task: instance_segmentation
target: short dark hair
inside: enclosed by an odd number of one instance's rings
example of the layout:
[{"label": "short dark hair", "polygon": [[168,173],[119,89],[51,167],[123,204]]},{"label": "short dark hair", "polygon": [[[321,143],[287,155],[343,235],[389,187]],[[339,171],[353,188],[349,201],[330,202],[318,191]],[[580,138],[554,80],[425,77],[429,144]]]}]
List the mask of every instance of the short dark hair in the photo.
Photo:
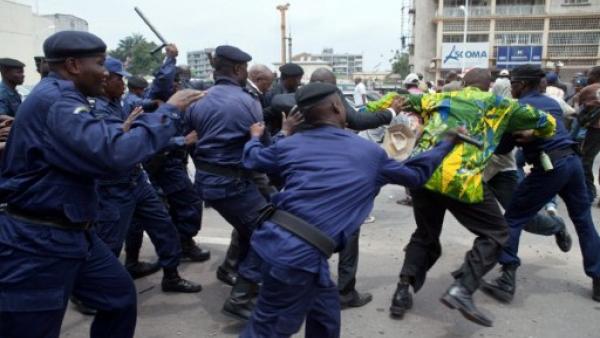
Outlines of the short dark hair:
[{"label": "short dark hair", "polygon": [[213,62],[214,72],[220,74],[229,74],[233,72],[233,69],[236,64],[236,63],[228,59],[222,57],[216,56],[215,56],[213,60]]}]

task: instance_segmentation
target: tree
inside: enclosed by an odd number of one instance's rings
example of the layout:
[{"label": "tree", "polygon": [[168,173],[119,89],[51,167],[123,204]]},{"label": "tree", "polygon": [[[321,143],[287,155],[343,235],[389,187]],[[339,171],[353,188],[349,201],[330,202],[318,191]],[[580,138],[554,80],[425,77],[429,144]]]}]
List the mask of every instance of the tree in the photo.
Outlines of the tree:
[{"label": "tree", "polygon": [[134,75],[142,76],[151,75],[154,71],[160,67],[161,60],[164,56],[160,51],[153,55],[149,53],[158,46],[153,42],[148,42],[141,34],[134,34],[120,40],[117,49],[109,51],[109,55],[123,61],[127,70]]},{"label": "tree", "polygon": [[399,74],[404,79],[410,72],[409,56],[408,53],[396,51],[394,57],[390,61],[392,64],[392,73]]}]

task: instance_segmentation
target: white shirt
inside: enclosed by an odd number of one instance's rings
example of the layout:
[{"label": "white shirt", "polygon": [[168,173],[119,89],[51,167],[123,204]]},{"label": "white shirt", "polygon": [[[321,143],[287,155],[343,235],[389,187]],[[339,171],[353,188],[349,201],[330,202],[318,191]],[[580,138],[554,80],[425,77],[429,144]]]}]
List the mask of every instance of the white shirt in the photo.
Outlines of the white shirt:
[{"label": "white shirt", "polygon": [[355,86],[354,93],[354,102],[356,106],[362,106],[366,104],[363,99],[363,95],[367,96],[366,95],[367,91],[366,90],[366,86],[361,82]]}]

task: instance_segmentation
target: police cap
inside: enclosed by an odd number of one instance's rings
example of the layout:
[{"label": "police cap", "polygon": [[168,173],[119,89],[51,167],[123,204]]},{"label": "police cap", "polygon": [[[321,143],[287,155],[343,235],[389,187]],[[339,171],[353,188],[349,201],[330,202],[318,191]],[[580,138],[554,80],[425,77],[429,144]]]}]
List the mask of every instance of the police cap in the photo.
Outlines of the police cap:
[{"label": "police cap", "polygon": [[512,70],[511,80],[539,80],[545,76],[544,72],[539,66],[530,64],[526,64],[517,67]]},{"label": "police cap", "polygon": [[103,55],[106,51],[106,45],[100,38],[93,34],[87,32],[77,31],[62,31],[54,34],[47,38],[43,45],[44,54],[48,62],[56,62],[61,61],[69,57],[90,57]]},{"label": "police cap", "polygon": [[22,68],[26,65],[25,64],[15,59],[9,58],[0,58],[0,67],[5,68]]},{"label": "police cap", "polygon": [[122,62],[119,60],[113,57],[107,57],[104,64],[104,65],[107,70],[109,73],[113,73],[119,75],[123,77],[130,77],[131,75],[130,73],[124,70],[124,66]]},{"label": "police cap", "polygon": [[133,77],[129,77],[127,81],[127,84],[129,88],[139,88],[143,89],[147,88],[148,84],[148,83],[144,78],[137,76],[131,76]]},{"label": "police cap", "polygon": [[227,45],[220,45],[215,50],[215,56],[226,59],[235,63],[243,63],[251,61],[252,57],[248,54],[240,49],[236,47]]},{"label": "police cap", "polygon": [[279,67],[279,71],[280,71],[282,77],[293,77],[302,76],[304,73],[303,69],[299,65],[292,63],[287,63]]},{"label": "police cap", "polygon": [[296,103],[301,110],[306,110],[311,108],[318,103],[327,97],[337,92],[338,88],[331,84],[318,82],[314,82],[306,85],[297,90],[295,94]]}]

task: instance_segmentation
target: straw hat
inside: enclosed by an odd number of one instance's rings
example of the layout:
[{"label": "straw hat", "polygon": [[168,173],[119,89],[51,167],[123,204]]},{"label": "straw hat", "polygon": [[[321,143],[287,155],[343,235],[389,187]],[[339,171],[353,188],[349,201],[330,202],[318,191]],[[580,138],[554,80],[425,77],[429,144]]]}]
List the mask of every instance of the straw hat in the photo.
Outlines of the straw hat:
[{"label": "straw hat", "polygon": [[399,161],[403,161],[409,157],[416,143],[416,134],[407,126],[402,124],[398,124],[389,127],[386,131],[382,145],[389,157]]}]

